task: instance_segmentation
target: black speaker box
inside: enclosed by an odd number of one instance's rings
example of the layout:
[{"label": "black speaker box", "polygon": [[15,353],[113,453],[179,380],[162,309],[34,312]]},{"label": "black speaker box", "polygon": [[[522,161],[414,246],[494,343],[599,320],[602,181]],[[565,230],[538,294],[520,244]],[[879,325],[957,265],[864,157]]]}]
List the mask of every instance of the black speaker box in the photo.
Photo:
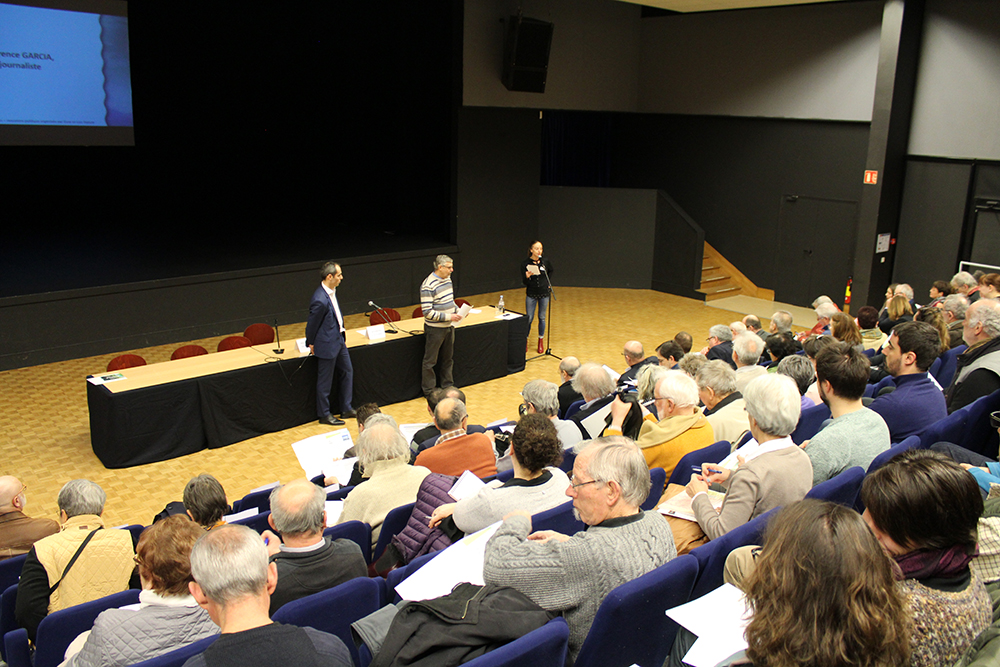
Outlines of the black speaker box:
[{"label": "black speaker box", "polygon": [[554,25],[551,23],[520,16],[511,16],[507,22],[504,50],[504,59],[502,80],[508,90],[514,91],[543,93],[545,89],[549,56]]}]

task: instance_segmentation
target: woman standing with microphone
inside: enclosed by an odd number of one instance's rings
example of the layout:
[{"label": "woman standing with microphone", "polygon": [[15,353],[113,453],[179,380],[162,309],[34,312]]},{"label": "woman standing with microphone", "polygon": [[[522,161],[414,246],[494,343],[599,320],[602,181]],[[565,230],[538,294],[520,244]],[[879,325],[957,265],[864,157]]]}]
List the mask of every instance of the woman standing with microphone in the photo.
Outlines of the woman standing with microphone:
[{"label": "woman standing with microphone", "polygon": [[529,320],[528,325],[529,335],[534,317],[536,305],[538,306],[539,323],[538,334],[538,353],[543,354],[545,350],[544,341],[546,318],[551,292],[551,283],[549,278],[553,269],[551,262],[547,259],[542,259],[543,245],[539,240],[531,244],[529,257],[522,262],[522,281],[526,288],[526,313]]}]

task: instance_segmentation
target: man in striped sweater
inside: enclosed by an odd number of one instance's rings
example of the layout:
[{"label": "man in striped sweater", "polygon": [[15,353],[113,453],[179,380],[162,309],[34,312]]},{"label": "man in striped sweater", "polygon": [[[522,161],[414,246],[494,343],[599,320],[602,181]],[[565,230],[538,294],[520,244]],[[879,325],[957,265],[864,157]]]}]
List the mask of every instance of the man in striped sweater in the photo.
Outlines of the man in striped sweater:
[{"label": "man in striped sweater", "polygon": [[452,282],[450,277],[454,269],[452,258],[445,255],[438,255],[434,261],[434,270],[422,283],[420,289],[421,307],[425,318],[424,327],[426,344],[422,367],[422,391],[426,397],[437,387],[435,367],[440,357],[441,377],[440,387],[453,386],[454,323],[460,320],[454,300]]}]

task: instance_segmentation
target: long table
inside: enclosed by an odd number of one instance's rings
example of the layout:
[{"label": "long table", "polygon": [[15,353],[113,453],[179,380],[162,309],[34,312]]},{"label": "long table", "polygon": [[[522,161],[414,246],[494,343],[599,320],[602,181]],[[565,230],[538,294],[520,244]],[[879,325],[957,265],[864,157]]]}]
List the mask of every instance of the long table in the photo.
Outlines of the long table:
[{"label": "long table", "polygon": [[[87,383],[92,449],[107,468],[121,468],[171,459],[208,448],[219,448],[267,433],[288,429],[316,419],[316,358],[301,353],[293,340],[282,342],[283,354],[274,353],[275,343],[126,369],[122,380],[100,384]],[[420,368],[424,350],[423,320],[419,318],[395,323],[404,333],[387,334],[385,341],[371,341],[355,329],[345,335],[354,368],[354,405],[370,402],[386,405],[421,397]],[[456,325],[454,380],[457,386],[466,386],[523,370],[527,320],[522,316],[501,320],[493,307],[483,307]],[[330,404],[339,404],[334,395]]]}]

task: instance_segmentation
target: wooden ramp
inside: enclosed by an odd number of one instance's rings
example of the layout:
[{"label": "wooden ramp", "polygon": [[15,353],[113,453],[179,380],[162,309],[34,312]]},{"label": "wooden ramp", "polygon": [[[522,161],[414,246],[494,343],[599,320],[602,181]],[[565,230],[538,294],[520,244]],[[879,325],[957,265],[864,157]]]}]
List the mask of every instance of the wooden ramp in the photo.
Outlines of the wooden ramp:
[{"label": "wooden ramp", "polygon": [[705,295],[706,303],[719,299],[743,295],[773,301],[774,297],[773,290],[758,287],[708,243],[705,242],[700,286],[697,291]]}]

